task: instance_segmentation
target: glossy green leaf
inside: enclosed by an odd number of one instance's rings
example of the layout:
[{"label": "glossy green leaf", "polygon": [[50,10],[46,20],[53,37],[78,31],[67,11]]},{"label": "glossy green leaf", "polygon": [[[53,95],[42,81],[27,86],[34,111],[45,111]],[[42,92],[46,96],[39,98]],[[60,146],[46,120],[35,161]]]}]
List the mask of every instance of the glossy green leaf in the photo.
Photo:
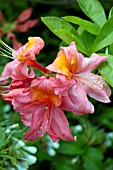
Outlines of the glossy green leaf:
[{"label": "glossy green leaf", "polygon": [[70,24],[66,21],[60,18],[56,17],[42,17],[41,19],[48,28],[54,33],[54,30],[63,29],[67,30],[68,31],[76,36],[78,36],[77,33],[76,29]]},{"label": "glossy green leaf", "polygon": [[85,47],[89,58],[91,56],[92,52],[92,44],[94,43],[96,35],[91,34],[85,30],[85,29],[80,26],[79,27],[77,31],[85,46]]},{"label": "glossy green leaf", "polygon": [[[108,57],[107,61],[104,62],[98,66],[98,68],[103,78],[113,87],[113,56],[112,55],[108,55]],[[101,54],[99,55],[104,55],[105,57],[105,54]]]},{"label": "glossy green leaf", "polygon": [[85,53],[83,54],[87,54],[84,44],[80,39],[80,38],[75,28],[70,24],[66,21],[57,17],[42,17],[42,20],[49,29],[62,40],[68,44],[69,45],[71,41],[75,41],[78,49],[79,51]]},{"label": "glossy green leaf", "polygon": [[84,43],[79,40],[81,39],[78,39],[75,35],[64,29],[57,29],[59,30],[55,30],[54,33],[62,40],[69,45],[71,43],[69,42],[75,41],[78,51],[79,51],[87,55],[87,49],[85,49],[85,47]]},{"label": "glossy green leaf", "polygon": [[110,18],[105,24],[100,31],[100,32],[96,39],[95,40],[94,44],[92,48],[93,48],[93,52],[95,52],[113,43],[113,16],[111,17]]},{"label": "glossy green leaf", "polygon": [[113,14],[113,6],[110,10],[109,15],[109,19]]},{"label": "glossy green leaf", "polygon": [[[113,55],[113,43],[111,44],[110,44],[108,48],[108,52],[109,54]],[[113,6],[110,10],[109,15],[109,19],[112,15],[113,17]]]},{"label": "glossy green leaf", "polygon": [[78,3],[83,12],[94,22],[100,27],[101,27],[105,24],[106,20],[106,16],[104,10],[102,6],[98,0],[78,0]]},{"label": "glossy green leaf", "polygon": [[61,18],[65,19],[67,21],[72,23],[75,24],[82,26],[84,29],[91,33],[95,35],[99,35],[98,34],[100,30],[99,26],[98,25],[93,23],[86,20],[81,19],[81,18],[73,16],[66,16]]},{"label": "glossy green leaf", "polygon": [[110,46],[109,44],[108,51],[108,53],[111,55],[113,55],[113,42]]}]

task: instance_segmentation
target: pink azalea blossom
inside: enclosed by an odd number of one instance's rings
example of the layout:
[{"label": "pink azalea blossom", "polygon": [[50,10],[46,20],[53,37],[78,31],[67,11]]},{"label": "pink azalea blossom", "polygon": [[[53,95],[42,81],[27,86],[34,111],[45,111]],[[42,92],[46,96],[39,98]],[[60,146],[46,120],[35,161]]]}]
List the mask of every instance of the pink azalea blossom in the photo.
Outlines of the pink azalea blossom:
[{"label": "pink azalea blossom", "polygon": [[30,88],[23,88],[11,90],[9,93],[5,94],[2,95],[5,100],[11,102],[13,106],[16,111],[20,112],[22,121],[23,121],[24,125],[30,127],[30,130],[24,135],[25,140],[35,140],[41,137],[46,133],[48,133],[54,142],[55,142],[60,139],[67,140],[76,140],[71,134],[69,127],[68,122],[64,113],[63,112],[62,108],[60,107],[62,102],[62,97],[54,93],[54,89],[53,87],[56,82],[56,80],[53,76],[48,79],[44,76],[40,77],[36,77],[31,83]]},{"label": "pink azalea blossom", "polygon": [[31,28],[35,26],[38,22],[38,19],[33,19],[31,20],[29,19],[33,11],[33,10],[30,6],[30,8],[25,9],[19,16],[16,20],[16,24],[14,28],[14,31],[21,32],[26,32]]},{"label": "pink azalea blossom", "polygon": [[[87,95],[99,101],[106,103],[110,102],[109,97],[111,93],[110,89],[108,85],[105,81],[100,75],[96,75],[92,73],[93,69],[94,69],[101,63],[105,61],[109,57],[105,56],[100,56],[94,53],[90,58],[87,58],[77,51],[76,47],[74,42],[71,42],[70,46],[66,47],[62,47],[53,63],[48,66],[47,69],[60,74],[65,75],[66,79],[72,83],[72,81],[74,81],[74,85],[72,86],[68,92],[68,96],[64,96],[64,102],[61,107],[67,108],[65,107],[70,105],[66,103],[68,103],[68,98],[70,99],[72,106],[72,110],[70,107],[70,110],[77,114],[93,113],[94,111],[94,107],[90,101],[88,100]],[[61,94],[61,90],[58,92],[57,90],[57,94]]]},{"label": "pink azalea blossom", "polygon": [[10,84],[10,90],[19,88],[23,88],[26,87],[24,88],[30,87],[31,81],[34,79],[35,75],[33,68],[31,68],[29,69],[26,63],[24,64],[20,63],[12,73],[11,78],[12,78],[12,82]]},{"label": "pink azalea blossom", "polygon": [[[27,65],[35,67],[42,71],[47,72],[48,70],[39,64],[36,60],[35,55],[40,53],[40,51],[44,46],[44,41],[39,37],[29,37],[28,39],[28,43],[27,43],[23,46],[17,51],[16,51],[12,49],[12,54],[10,55],[14,55],[12,57],[13,60],[14,58],[14,61],[10,62],[5,66],[1,76],[0,77],[0,84],[5,84],[7,83],[9,78],[14,78],[14,72],[16,72],[18,71],[17,67],[21,67],[22,69],[27,66],[23,66],[26,65],[27,63]],[[17,66],[20,65],[22,66]],[[1,43],[3,43],[2,41]],[[16,70],[17,68],[17,71]]]},{"label": "pink azalea blossom", "polygon": [[26,32],[30,29],[34,27],[38,22],[38,19],[29,19],[33,11],[33,9],[31,8],[27,8],[29,9],[26,9],[20,14],[16,20],[11,23],[7,22],[6,21],[1,10],[0,11],[0,22],[1,22],[3,26],[0,27],[0,38],[1,38],[5,35],[7,35],[7,39],[8,37],[11,41],[12,40],[13,47],[15,50],[19,49],[22,45],[23,44],[19,42],[16,37],[15,32]]}]

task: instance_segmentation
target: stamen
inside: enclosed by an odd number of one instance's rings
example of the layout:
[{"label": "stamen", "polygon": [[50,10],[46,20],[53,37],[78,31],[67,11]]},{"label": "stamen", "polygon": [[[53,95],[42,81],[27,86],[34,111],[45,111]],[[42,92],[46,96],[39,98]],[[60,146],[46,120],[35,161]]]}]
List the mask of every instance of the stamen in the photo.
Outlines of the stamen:
[{"label": "stamen", "polygon": [[90,88],[94,89],[95,87],[94,88],[95,85],[98,86],[98,91],[102,91],[106,86],[106,85],[102,79],[100,78],[102,77],[95,78],[97,77],[93,77],[91,78],[90,76],[90,81],[92,79],[93,82],[89,81],[89,77],[84,77],[83,79],[81,75],[81,78],[79,75],[75,75],[75,77],[74,78],[79,81],[83,83],[84,84],[85,84]]},{"label": "stamen", "polygon": [[3,47],[12,52],[17,52],[15,50],[10,47],[0,39],[0,43]]},{"label": "stamen", "polygon": [[[100,78],[98,77],[96,80],[95,78],[96,82],[92,83],[92,86],[97,84],[99,82]],[[99,86],[101,83],[100,81]]]},{"label": "stamen", "polygon": [[[1,55],[9,58],[12,58],[13,59],[13,57],[11,57],[12,56],[12,52],[14,55],[18,55],[19,53],[10,47],[0,39],[0,43],[3,46],[3,48],[0,47],[0,53]],[[4,52],[6,52],[4,53]],[[5,54],[5,53],[7,53]]]},{"label": "stamen", "polygon": [[7,51],[4,49],[0,47],[0,51],[1,50],[11,55],[12,53],[8,51]]},{"label": "stamen", "polygon": [[7,55],[2,52],[0,52],[0,56],[1,55],[5,57],[13,59],[14,58]]},{"label": "stamen", "polygon": [[0,47],[0,55],[10,58],[14,59],[13,58],[12,56],[11,58],[12,54],[8,51],[7,51],[4,49]]}]

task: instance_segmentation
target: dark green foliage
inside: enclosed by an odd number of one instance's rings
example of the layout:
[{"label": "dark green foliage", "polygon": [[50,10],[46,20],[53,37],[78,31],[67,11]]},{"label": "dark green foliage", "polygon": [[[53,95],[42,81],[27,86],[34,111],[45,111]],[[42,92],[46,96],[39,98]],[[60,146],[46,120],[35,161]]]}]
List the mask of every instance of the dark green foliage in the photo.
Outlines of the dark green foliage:
[{"label": "dark green foliage", "polygon": [[[103,1],[101,6],[100,1],[94,0],[78,0],[78,3],[74,1],[68,4],[58,5],[39,3],[38,0],[29,1],[25,0],[14,1],[6,0],[0,0],[0,8],[3,12],[5,17],[8,22],[12,22],[23,10],[29,7],[33,7],[33,13],[31,18],[38,18],[39,22],[36,27],[26,33],[16,33],[18,40],[24,44],[29,36],[39,36],[43,38],[45,42],[45,46],[41,53],[37,56],[37,60],[43,65],[46,66],[54,60],[59,49],[60,43],[63,45],[68,45],[72,40],[76,42],[78,50],[89,57],[94,52],[101,52],[102,56],[106,51],[110,54],[108,60],[99,66],[98,68],[101,74],[110,85],[113,86],[113,26],[112,5],[110,1]],[[25,144],[37,147],[37,162],[28,168],[32,170],[113,170],[113,155],[112,157],[113,149],[113,96],[111,96],[111,104],[102,104],[91,99],[91,101],[95,106],[95,113],[92,115],[76,116],[72,113],[69,112],[65,114],[68,118],[73,135],[77,136],[77,142],[69,141],[67,142],[63,141],[59,141],[57,147],[53,145],[46,135],[41,139],[34,142],[29,142]],[[19,155],[14,153],[13,146],[17,145],[12,142],[12,138],[8,141],[9,143],[5,145],[6,139],[8,136],[4,131],[9,128],[2,123],[0,126],[0,163],[1,169],[11,166],[16,169],[16,165],[22,152],[20,148]],[[21,139],[23,138],[23,126],[20,120],[20,116],[12,108],[1,99],[0,100],[0,118],[1,122],[5,120],[12,121],[12,124],[19,123],[19,135],[15,133],[14,137]],[[6,63],[10,61],[9,59],[0,56],[0,73],[1,73]],[[4,41],[10,45],[12,44],[5,36]],[[39,70],[35,74],[40,75]],[[111,10],[110,16],[108,10],[111,9]],[[108,14],[106,18],[105,13]],[[102,5],[104,6],[105,12],[103,8]]]}]

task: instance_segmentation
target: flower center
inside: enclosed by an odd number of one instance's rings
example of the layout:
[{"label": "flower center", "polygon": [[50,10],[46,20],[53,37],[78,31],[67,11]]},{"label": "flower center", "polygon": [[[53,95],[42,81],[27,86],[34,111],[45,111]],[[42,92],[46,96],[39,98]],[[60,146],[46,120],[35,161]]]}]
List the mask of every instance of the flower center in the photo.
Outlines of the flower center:
[{"label": "flower center", "polygon": [[36,87],[31,87],[32,99],[40,102],[51,102],[55,105],[59,105],[59,97],[51,90],[43,89],[39,89]]}]

